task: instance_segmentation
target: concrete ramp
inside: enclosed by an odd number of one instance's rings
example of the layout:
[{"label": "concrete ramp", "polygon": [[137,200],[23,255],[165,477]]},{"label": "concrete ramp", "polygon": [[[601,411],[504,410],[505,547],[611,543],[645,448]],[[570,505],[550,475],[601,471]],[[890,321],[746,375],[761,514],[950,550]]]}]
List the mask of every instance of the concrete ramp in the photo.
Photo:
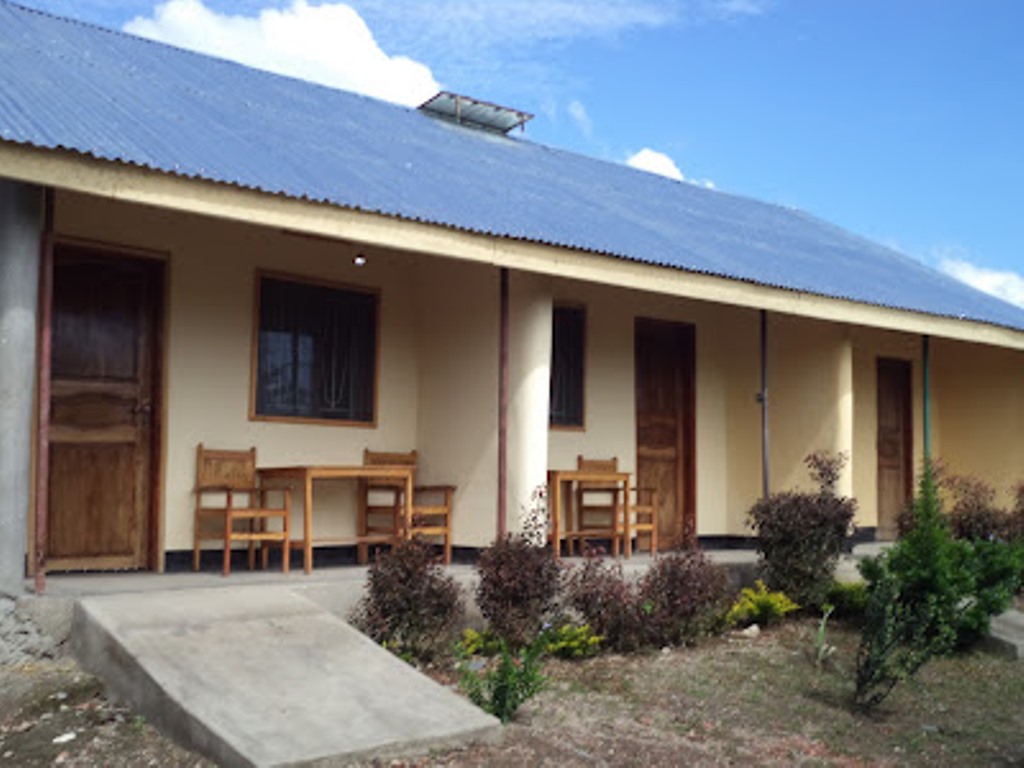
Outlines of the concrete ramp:
[{"label": "concrete ramp", "polygon": [[131,705],[174,739],[224,765],[256,765],[337,764],[501,738],[498,721],[385,651],[336,616],[287,587],[258,586],[124,594],[84,598],[74,607],[73,651],[85,668],[105,681],[112,694]]},{"label": "concrete ramp", "polygon": [[1015,660],[1024,660],[1024,613],[1012,609],[992,618],[989,635],[986,640],[987,646],[994,652]]}]

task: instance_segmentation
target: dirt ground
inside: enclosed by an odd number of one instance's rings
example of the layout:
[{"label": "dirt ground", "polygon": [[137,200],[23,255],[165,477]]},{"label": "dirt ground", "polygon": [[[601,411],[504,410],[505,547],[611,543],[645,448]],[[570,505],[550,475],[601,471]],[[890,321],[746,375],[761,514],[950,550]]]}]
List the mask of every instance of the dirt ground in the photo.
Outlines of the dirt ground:
[{"label": "dirt ground", "polygon": [[[365,764],[375,766],[538,766],[819,765],[842,766],[893,765],[1024,765],[1024,664],[981,654],[930,663],[916,678],[898,689],[874,717],[853,714],[848,707],[856,634],[836,625],[828,638],[838,648],[829,665],[820,669],[813,663],[816,623],[809,620],[776,627],[752,639],[733,636],[709,641],[694,649],[679,649],[632,657],[607,655],[583,662],[550,661],[548,689],[523,707],[504,732],[503,743]],[[0,765],[137,766],[205,766],[211,764],[168,741],[143,719],[105,699],[98,683],[57,652],[53,657],[0,665]],[[451,674],[435,674],[443,682],[454,685]]]}]

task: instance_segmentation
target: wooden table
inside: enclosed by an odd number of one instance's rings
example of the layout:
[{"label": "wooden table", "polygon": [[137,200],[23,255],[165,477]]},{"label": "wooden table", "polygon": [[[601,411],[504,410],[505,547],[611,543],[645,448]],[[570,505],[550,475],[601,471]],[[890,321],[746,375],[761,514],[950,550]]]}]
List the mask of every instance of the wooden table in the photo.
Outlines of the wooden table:
[{"label": "wooden table", "polygon": [[404,483],[404,531],[410,531],[413,514],[413,489],[415,465],[296,465],[280,467],[265,467],[257,470],[262,480],[287,480],[301,485],[303,490],[304,508],[303,533],[302,542],[304,570],[307,574],[312,572],[313,520],[313,484],[314,480],[365,479],[377,479],[398,480]]},{"label": "wooden table", "polygon": [[[562,498],[563,486],[584,482],[607,483],[621,483],[623,492],[623,555],[628,559],[631,555],[631,547],[630,472],[612,472],[572,469],[548,471],[548,490],[552,530],[551,532],[554,554],[556,558],[560,557]],[[567,520],[567,527],[571,521]]]}]

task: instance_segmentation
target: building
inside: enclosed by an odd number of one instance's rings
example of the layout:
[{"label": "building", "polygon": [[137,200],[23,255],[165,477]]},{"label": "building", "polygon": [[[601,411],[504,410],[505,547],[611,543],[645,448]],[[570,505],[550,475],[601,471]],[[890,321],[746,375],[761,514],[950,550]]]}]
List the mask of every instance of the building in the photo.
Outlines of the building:
[{"label": "building", "polygon": [[[494,538],[502,509],[511,530],[548,468],[573,466],[577,456],[610,457],[662,492],[663,539],[678,542],[693,530],[707,542],[746,537],[745,512],[762,492],[807,484],[803,456],[816,449],[846,451],[851,459],[839,488],[859,500],[858,525],[888,537],[929,441],[930,453],[1005,490],[1021,476],[1024,417],[1024,312],[802,212],[701,188],[536,144],[494,128],[402,108],[0,2],[0,514],[2,588],[19,589],[24,559],[60,568],[163,568],[167,559],[191,548],[195,444],[258,448],[261,464],[359,463],[364,449],[419,450],[421,481],[457,483],[454,536],[457,547],[483,547]],[[339,509],[317,528],[342,540],[353,533],[352,489],[340,484],[324,489],[325,505]],[[487,121],[521,117],[465,101]]]}]

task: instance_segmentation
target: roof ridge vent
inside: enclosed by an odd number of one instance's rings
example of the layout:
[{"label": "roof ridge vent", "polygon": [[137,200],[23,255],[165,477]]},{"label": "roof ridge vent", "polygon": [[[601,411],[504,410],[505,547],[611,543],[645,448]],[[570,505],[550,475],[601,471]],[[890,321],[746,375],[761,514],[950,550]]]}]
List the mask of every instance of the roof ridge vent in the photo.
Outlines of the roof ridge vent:
[{"label": "roof ridge vent", "polygon": [[515,127],[523,127],[534,115],[523,111],[497,105],[493,103],[446,91],[441,91],[419,106],[418,109],[430,115],[459,124],[505,134]]}]

